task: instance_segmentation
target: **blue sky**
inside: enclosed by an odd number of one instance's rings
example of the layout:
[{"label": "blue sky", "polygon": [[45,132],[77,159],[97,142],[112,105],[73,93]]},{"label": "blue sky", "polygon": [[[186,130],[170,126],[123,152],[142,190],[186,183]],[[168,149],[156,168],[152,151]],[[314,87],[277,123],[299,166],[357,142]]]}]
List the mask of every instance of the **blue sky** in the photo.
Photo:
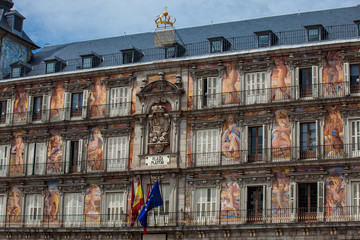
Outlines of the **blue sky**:
[{"label": "blue sky", "polygon": [[174,27],[180,28],[248,19],[295,13],[353,6],[360,4],[360,0],[324,0],[320,1],[306,0],[279,0],[275,1],[263,0],[148,0],[135,0],[131,1],[117,0],[13,0],[15,4],[14,8],[27,18],[24,23],[25,31],[35,43],[42,47],[46,44],[54,45],[65,43],[132,34],[142,32],[153,32],[156,27],[153,19],[163,12],[166,5],[169,13],[178,19]]}]

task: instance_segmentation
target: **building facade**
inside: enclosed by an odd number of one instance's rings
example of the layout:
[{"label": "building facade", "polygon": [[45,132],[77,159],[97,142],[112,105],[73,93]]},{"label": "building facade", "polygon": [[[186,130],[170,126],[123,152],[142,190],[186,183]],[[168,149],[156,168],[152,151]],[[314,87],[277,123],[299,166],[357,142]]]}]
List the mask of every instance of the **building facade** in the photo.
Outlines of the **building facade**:
[{"label": "building facade", "polygon": [[[173,43],[150,49],[154,37],[151,33],[115,38],[45,47],[25,61],[21,59],[2,67],[3,78],[0,84],[0,239],[345,239],[358,239],[360,235],[360,88],[359,80],[360,60],[360,6],[176,30]],[[131,227],[131,205],[132,183],[136,183],[140,178],[145,196],[149,186],[159,179],[164,205],[148,214],[148,235],[142,235],[143,229],[137,222]],[[165,13],[159,17],[165,23],[171,19]]]}]

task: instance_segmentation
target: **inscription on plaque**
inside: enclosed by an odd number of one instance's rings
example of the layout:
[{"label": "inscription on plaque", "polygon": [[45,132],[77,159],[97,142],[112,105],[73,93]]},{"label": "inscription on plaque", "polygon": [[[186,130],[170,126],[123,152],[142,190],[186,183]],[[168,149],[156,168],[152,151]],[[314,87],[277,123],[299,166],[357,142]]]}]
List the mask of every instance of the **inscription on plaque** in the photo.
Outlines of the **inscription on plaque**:
[{"label": "inscription on plaque", "polygon": [[157,155],[155,156],[150,156],[146,157],[146,162],[145,162],[147,166],[151,166],[166,165],[170,163],[170,156],[168,155]]}]

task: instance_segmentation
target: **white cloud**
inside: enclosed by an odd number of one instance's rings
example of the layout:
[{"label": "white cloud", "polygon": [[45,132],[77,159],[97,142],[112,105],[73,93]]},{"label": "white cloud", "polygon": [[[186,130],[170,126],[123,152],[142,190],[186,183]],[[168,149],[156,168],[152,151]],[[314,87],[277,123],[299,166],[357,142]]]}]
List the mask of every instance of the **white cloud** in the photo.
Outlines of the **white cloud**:
[{"label": "white cloud", "polygon": [[278,15],[309,11],[352,6],[358,4],[360,0],[326,0],[320,1],[300,0],[296,1],[282,0],[275,1],[255,0],[244,1],[234,0],[154,0],[150,1],[138,0],[129,1],[119,0],[63,0],[59,1],[53,0],[15,0],[15,8],[27,18],[24,24],[25,32],[39,45],[43,47],[45,43],[56,44],[123,35],[125,31],[127,35],[132,33],[155,31],[155,26],[153,19],[162,12],[167,4],[169,13],[177,18],[176,27],[179,28],[203,25],[213,23],[232,21]]}]

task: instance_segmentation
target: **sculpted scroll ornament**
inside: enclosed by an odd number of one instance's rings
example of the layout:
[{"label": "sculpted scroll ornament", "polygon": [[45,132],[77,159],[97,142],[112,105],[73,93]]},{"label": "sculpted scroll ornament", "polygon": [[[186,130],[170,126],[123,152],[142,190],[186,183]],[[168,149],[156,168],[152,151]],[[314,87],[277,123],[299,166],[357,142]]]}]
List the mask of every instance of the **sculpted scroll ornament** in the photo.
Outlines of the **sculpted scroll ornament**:
[{"label": "sculpted scroll ornament", "polygon": [[165,107],[163,106],[156,105],[152,107],[153,114],[149,116],[150,130],[149,139],[149,143],[150,147],[154,148],[157,153],[159,153],[163,151],[165,147],[169,145],[169,140],[170,122],[170,118],[169,114],[165,113]]}]

